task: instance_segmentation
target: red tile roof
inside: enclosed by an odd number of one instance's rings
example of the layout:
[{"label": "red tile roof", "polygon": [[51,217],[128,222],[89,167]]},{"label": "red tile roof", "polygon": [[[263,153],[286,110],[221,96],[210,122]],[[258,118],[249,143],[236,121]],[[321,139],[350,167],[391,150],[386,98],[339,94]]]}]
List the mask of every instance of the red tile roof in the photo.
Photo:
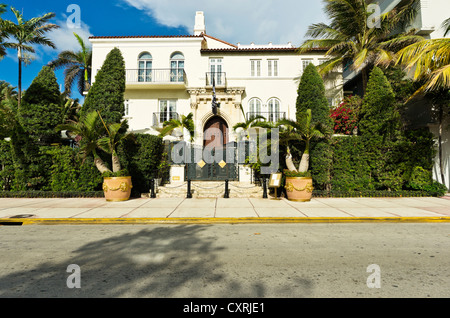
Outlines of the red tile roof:
[{"label": "red tile roof", "polygon": [[[236,49],[230,48],[224,48],[206,49],[202,49],[201,52],[204,53],[212,53],[219,52],[228,53],[228,52],[232,53],[253,52],[284,52],[288,53],[292,52],[293,53],[297,52],[299,48],[294,47],[290,48],[286,48],[269,47],[265,48],[234,48]],[[328,49],[315,48],[317,49],[311,49],[307,51],[309,52],[326,52],[327,50]]]},{"label": "red tile roof", "polygon": [[123,39],[142,38],[200,38],[203,36],[201,35],[176,35],[174,36],[92,36],[88,38],[91,39]]}]

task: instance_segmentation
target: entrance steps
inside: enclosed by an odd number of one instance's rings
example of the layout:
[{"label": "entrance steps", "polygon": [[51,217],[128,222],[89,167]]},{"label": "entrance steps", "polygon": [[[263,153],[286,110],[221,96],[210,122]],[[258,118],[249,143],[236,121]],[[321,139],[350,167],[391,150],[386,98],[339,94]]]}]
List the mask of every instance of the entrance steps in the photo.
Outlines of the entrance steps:
[{"label": "entrance steps", "polygon": [[[191,192],[193,198],[223,198],[225,194],[225,182],[223,181],[218,182],[214,181],[191,181]],[[230,198],[263,198],[263,188],[258,185],[247,183],[243,183],[235,181],[230,181],[228,185],[229,195]],[[187,182],[184,183],[176,184],[171,184],[163,186],[159,186],[156,191],[157,198],[187,198]]]}]

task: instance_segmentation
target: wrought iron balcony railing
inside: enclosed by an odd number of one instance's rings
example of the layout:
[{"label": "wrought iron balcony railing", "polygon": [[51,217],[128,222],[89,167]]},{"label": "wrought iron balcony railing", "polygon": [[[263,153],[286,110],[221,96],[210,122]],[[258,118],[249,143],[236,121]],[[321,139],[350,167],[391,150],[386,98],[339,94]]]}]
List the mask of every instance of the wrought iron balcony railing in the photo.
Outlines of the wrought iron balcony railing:
[{"label": "wrought iron balcony railing", "polygon": [[126,82],[129,83],[160,83],[186,83],[186,72],[182,69],[126,69]]},{"label": "wrought iron balcony railing", "polygon": [[213,79],[214,81],[215,86],[226,86],[226,73],[224,72],[207,72],[206,75],[206,86],[213,86]]},{"label": "wrought iron balcony railing", "polygon": [[271,122],[276,122],[282,119],[286,119],[286,112],[248,112],[247,115],[247,120],[249,120],[253,119],[258,116],[260,116],[264,117],[266,121]]}]

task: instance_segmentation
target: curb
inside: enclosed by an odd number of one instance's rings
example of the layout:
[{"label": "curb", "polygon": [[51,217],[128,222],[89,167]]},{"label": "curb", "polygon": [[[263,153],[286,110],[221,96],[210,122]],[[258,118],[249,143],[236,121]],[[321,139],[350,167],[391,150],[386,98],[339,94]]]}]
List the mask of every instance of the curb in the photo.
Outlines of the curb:
[{"label": "curb", "polygon": [[360,218],[350,217],[325,217],[309,218],[302,217],[298,218],[88,218],[84,219],[80,218],[74,218],[54,219],[48,218],[44,219],[40,218],[8,219],[0,219],[0,226],[5,225],[95,225],[112,225],[151,224],[166,224],[170,225],[185,224],[270,224],[303,223],[450,223],[450,217],[364,217]]}]

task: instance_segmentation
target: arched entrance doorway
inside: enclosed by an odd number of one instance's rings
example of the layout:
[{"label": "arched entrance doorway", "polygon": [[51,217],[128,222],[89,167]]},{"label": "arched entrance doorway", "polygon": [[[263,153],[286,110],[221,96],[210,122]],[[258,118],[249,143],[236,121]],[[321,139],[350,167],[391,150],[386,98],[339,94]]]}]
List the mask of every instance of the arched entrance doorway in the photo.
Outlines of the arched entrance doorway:
[{"label": "arched entrance doorway", "polygon": [[228,125],[222,117],[218,116],[214,116],[206,122],[204,129],[203,147],[207,146],[216,148],[223,147],[227,144],[229,140],[228,131]]},{"label": "arched entrance doorway", "polygon": [[[191,158],[195,158],[195,162],[186,164],[186,180],[201,181],[219,181],[230,180],[228,181],[238,180],[238,166],[236,163],[236,148],[230,146],[227,148],[229,141],[228,125],[225,119],[219,116],[214,116],[207,121],[204,126],[204,130],[203,147],[194,147],[191,154]],[[196,151],[201,151],[202,160],[196,155]]]}]

